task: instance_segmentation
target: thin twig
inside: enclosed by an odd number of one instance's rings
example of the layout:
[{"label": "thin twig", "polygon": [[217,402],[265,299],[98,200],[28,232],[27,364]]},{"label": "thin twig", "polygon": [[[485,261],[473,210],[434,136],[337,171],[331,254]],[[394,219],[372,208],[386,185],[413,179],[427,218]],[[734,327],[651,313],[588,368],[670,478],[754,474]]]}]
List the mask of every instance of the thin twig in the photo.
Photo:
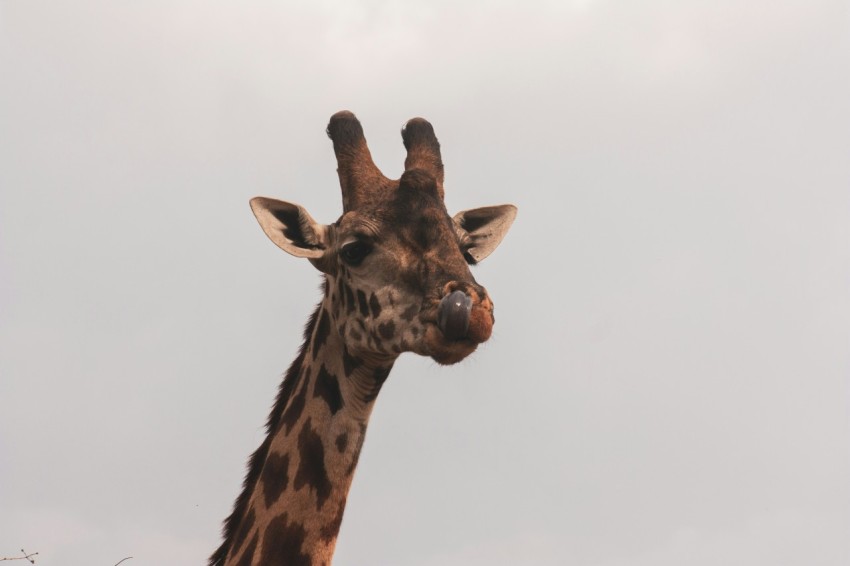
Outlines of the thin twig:
[{"label": "thin twig", "polygon": [[125,561],[134,558],[131,556],[129,556],[124,558],[115,564],[114,566],[118,566],[120,564]]},{"label": "thin twig", "polygon": [[0,561],[28,560],[31,564],[35,564],[35,561],[33,557],[38,555],[38,552],[32,553],[27,553],[24,549],[20,549],[24,556],[18,557],[0,557]]}]

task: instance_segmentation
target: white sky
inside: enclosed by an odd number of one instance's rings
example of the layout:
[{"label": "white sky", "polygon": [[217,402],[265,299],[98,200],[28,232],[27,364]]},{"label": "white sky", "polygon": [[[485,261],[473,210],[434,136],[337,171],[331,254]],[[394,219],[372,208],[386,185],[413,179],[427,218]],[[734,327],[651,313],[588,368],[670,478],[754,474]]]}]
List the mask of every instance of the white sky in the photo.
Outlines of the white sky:
[{"label": "white sky", "polygon": [[409,354],[401,358],[378,400],[338,543],[335,565],[452,565],[578,564],[590,566],[843,565],[850,563],[850,14],[847,2],[608,2],[604,1],[494,2],[52,2],[0,0],[0,557],[36,550],[40,566],[111,565],[127,555],[131,566],[202,564],[219,543],[219,529],[239,491],[247,457],[257,447],[281,375],[297,351],[302,326],[319,296],[316,270],[271,246],[253,219],[246,201],[257,194],[299,202],[321,221],[334,221],[341,209],[334,159],[324,128],[331,113],[347,107],[360,117],[377,163],[392,177],[404,167],[399,126],[417,114],[431,120],[442,143],[449,211],[506,202],[519,205],[519,218],[501,248],[474,272],[498,305],[495,336],[470,359],[448,369]]}]

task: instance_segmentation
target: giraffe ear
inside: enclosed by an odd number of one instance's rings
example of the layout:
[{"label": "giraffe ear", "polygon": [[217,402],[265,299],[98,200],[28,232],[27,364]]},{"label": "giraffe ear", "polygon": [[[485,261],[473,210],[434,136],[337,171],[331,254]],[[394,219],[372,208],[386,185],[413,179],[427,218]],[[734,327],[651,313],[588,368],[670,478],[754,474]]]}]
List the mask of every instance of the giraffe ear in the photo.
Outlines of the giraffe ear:
[{"label": "giraffe ear", "polygon": [[324,254],[327,244],[327,227],[316,222],[302,206],[296,204],[263,197],[256,197],[250,200],[251,209],[266,235],[279,247],[294,256],[315,259],[321,258]]},{"label": "giraffe ear", "polygon": [[466,237],[461,239],[467,242],[465,257],[469,263],[476,264],[491,254],[501,242],[515,219],[517,212],[517,207],[509,205],[492,206],[462,211],[456,214],[453,219],[456,226]]}]

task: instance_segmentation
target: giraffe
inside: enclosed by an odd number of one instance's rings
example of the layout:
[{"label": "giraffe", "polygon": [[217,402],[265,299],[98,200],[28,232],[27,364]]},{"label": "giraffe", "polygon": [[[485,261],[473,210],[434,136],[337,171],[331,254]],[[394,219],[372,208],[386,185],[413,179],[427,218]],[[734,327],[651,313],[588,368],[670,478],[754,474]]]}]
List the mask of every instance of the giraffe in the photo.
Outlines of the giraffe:
[{"label": "giraffe", "polygon": [[279,247],[295,257],[307,258],[324,276],[324,296],[307,323],[300,352],[286,373],[267,423],[267,437],[250,459],[242,492],[224,526],[224,541],[210,559],[209,566],[326,565],[331,562],[349,490],[375,400],[398,355],[409,350],[446,365],[461,361],[491,336],[494,306],[486,290],[475,282],[468,266],[484,259],[498,246],[517,214],[514,205],[492,206],[463,211],[450,218],[444,203],[444,172],[439,143],[429,122],[419,117],[409,120],[401,131],[406,153],[405,170],[399,180],[388,180],[373,163],[360,123],[350,111],[334,113],[327,128],[337,160],[344,214],[331,225],[318,224],[301,205],[260,197],[250,200],[251,208],[265,234]]}]

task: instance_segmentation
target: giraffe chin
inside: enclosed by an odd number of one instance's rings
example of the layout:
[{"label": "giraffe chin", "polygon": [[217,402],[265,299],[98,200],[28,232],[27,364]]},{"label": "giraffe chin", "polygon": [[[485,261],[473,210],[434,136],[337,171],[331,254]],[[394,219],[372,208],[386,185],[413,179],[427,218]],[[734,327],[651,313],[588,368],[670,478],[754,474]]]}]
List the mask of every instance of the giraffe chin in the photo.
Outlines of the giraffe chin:
[{"label": "giraffe chin", "polygon": [[476,350],[479,343],[467,338],[459,340],[448,340],[436,325],[429,325],[426,330],[424,338],[425,351],[421,353],[428,356],[441,365],[451,365],[459,362]]}]

